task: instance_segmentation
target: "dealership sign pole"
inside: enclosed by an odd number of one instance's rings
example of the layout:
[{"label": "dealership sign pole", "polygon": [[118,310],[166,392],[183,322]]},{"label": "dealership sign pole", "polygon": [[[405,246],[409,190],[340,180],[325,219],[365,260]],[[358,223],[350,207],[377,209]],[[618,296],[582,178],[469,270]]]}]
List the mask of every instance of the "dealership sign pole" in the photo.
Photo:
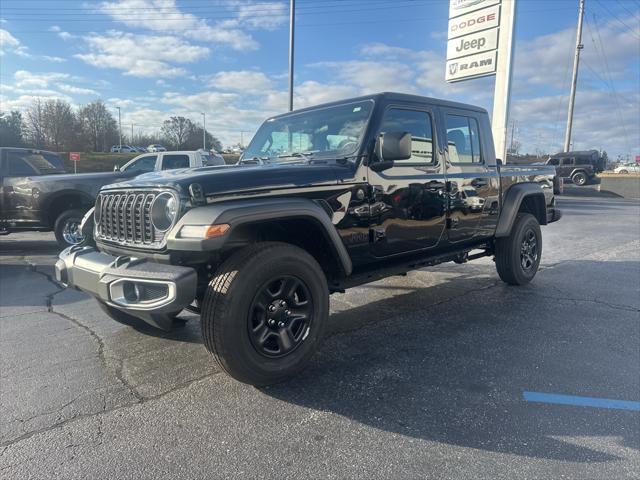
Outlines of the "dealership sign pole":
[{"label": "dealership sign pole", "polygon": [[492,129],[497,157],[506,162],[506,143],[513,51],[513,35],[515,20],[515,0],[450,0],[446,71],[446,81],[451,83],[496,74],[492,123]]}]

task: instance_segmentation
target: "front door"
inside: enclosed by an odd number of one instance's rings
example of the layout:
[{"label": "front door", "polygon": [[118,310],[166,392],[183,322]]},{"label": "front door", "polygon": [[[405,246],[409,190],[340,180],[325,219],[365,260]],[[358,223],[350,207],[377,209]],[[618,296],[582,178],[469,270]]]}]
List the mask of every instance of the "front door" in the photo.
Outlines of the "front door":
[{"label": "front door", "polygon": [[396,161],[392,168],[379,172],[368,169],[369,183],[372,187],[370,209],[372,244],[373,256],[380,257],[432,248],[438,245],[444,233],[446,217],[445,181],[443,167],[437,148],[434,111],[428,108],[413,109],[390,106],[385,110],[378,133],[390,132],[409,132],[412,136],[412,156],[408,160]]},{"label": "front door", "polygon": [[[445,126],[447,143],[446,168],[448,209],[448,237],[450,242],[459,242],[492,236],[497,223],[498,211],[499,179],[491,139],[486,137],[491,131],[488,119],[485,115],[450,108],[442,109],[443,122]],[[485,137],[480,132],[486,132]]]}]

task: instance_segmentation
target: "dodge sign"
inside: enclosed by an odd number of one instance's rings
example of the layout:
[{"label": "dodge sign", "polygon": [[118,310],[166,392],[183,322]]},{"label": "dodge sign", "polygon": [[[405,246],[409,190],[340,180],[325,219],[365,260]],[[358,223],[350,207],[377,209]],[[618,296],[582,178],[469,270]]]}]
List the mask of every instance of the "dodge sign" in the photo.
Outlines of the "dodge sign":
[{"label": "dodge sign", "polygon": [[447,82],[454,82],[477,77],[495,74],[496,70],[501,4],[501,0],[450,0],[450,13],[448,33],[446,73],[445,77]]}]

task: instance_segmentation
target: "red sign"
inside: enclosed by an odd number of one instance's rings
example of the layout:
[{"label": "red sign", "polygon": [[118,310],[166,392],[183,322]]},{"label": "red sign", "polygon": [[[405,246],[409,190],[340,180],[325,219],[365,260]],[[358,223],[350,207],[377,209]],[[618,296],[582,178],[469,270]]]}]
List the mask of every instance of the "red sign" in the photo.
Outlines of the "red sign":
[{"label": "red sign", "polygon": [[640,166],[640,155],[636,155],[635,160],[637,165],[638,163]]},{"label": "red sign", "polygon": [[75,162],[81,161],[80,160],[80,152],[69,152],[69,160]]}]

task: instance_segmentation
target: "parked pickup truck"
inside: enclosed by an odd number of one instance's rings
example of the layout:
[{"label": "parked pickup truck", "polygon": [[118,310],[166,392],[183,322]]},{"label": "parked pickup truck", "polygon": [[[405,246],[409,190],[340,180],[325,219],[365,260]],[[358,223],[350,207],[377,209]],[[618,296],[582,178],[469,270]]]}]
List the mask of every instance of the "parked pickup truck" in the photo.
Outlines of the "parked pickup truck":
[{"label": "parked pickup truck", "polygon": [[225,164],[204,151],[167,152],[139,155],[114,172],[78,174],[66,174],[58,155],[52,152],[20,148],[0,148],[0,234],[6,234],[17,231],[54,231],[57,240],[62,248],[78,243],[83,239],[79,227],[83,216],[94,204],[98,191],[104,185],[128,179],[151,171]]},{"label": "parked pickup truck", "polygon": [[58,282],[89,292],[113,319],[128,325],[140,318],[155,327],[170,329],[175,315],[185,308],[200,313],[203,343],[226,372],[237,379],[254,385],[269,385],[290,378],[306,364],[323,337],[329,314],[329,294],[386,277],[450,261],[461,263],[487,256],[494,257],[499,277],[510,285],[524,285],[534,278],[542,256],[541,226],[560,219],[553,193],[553,166],[507,166],[496,160],[487,111],[473,106],[398,93],[384,93],[307,108],[268,119],[260,128],[236,165],[225,168],[200,168],[157,173],[102,188],[92,214],[85,217],[86,242],[62,251],[55,267]]}]

